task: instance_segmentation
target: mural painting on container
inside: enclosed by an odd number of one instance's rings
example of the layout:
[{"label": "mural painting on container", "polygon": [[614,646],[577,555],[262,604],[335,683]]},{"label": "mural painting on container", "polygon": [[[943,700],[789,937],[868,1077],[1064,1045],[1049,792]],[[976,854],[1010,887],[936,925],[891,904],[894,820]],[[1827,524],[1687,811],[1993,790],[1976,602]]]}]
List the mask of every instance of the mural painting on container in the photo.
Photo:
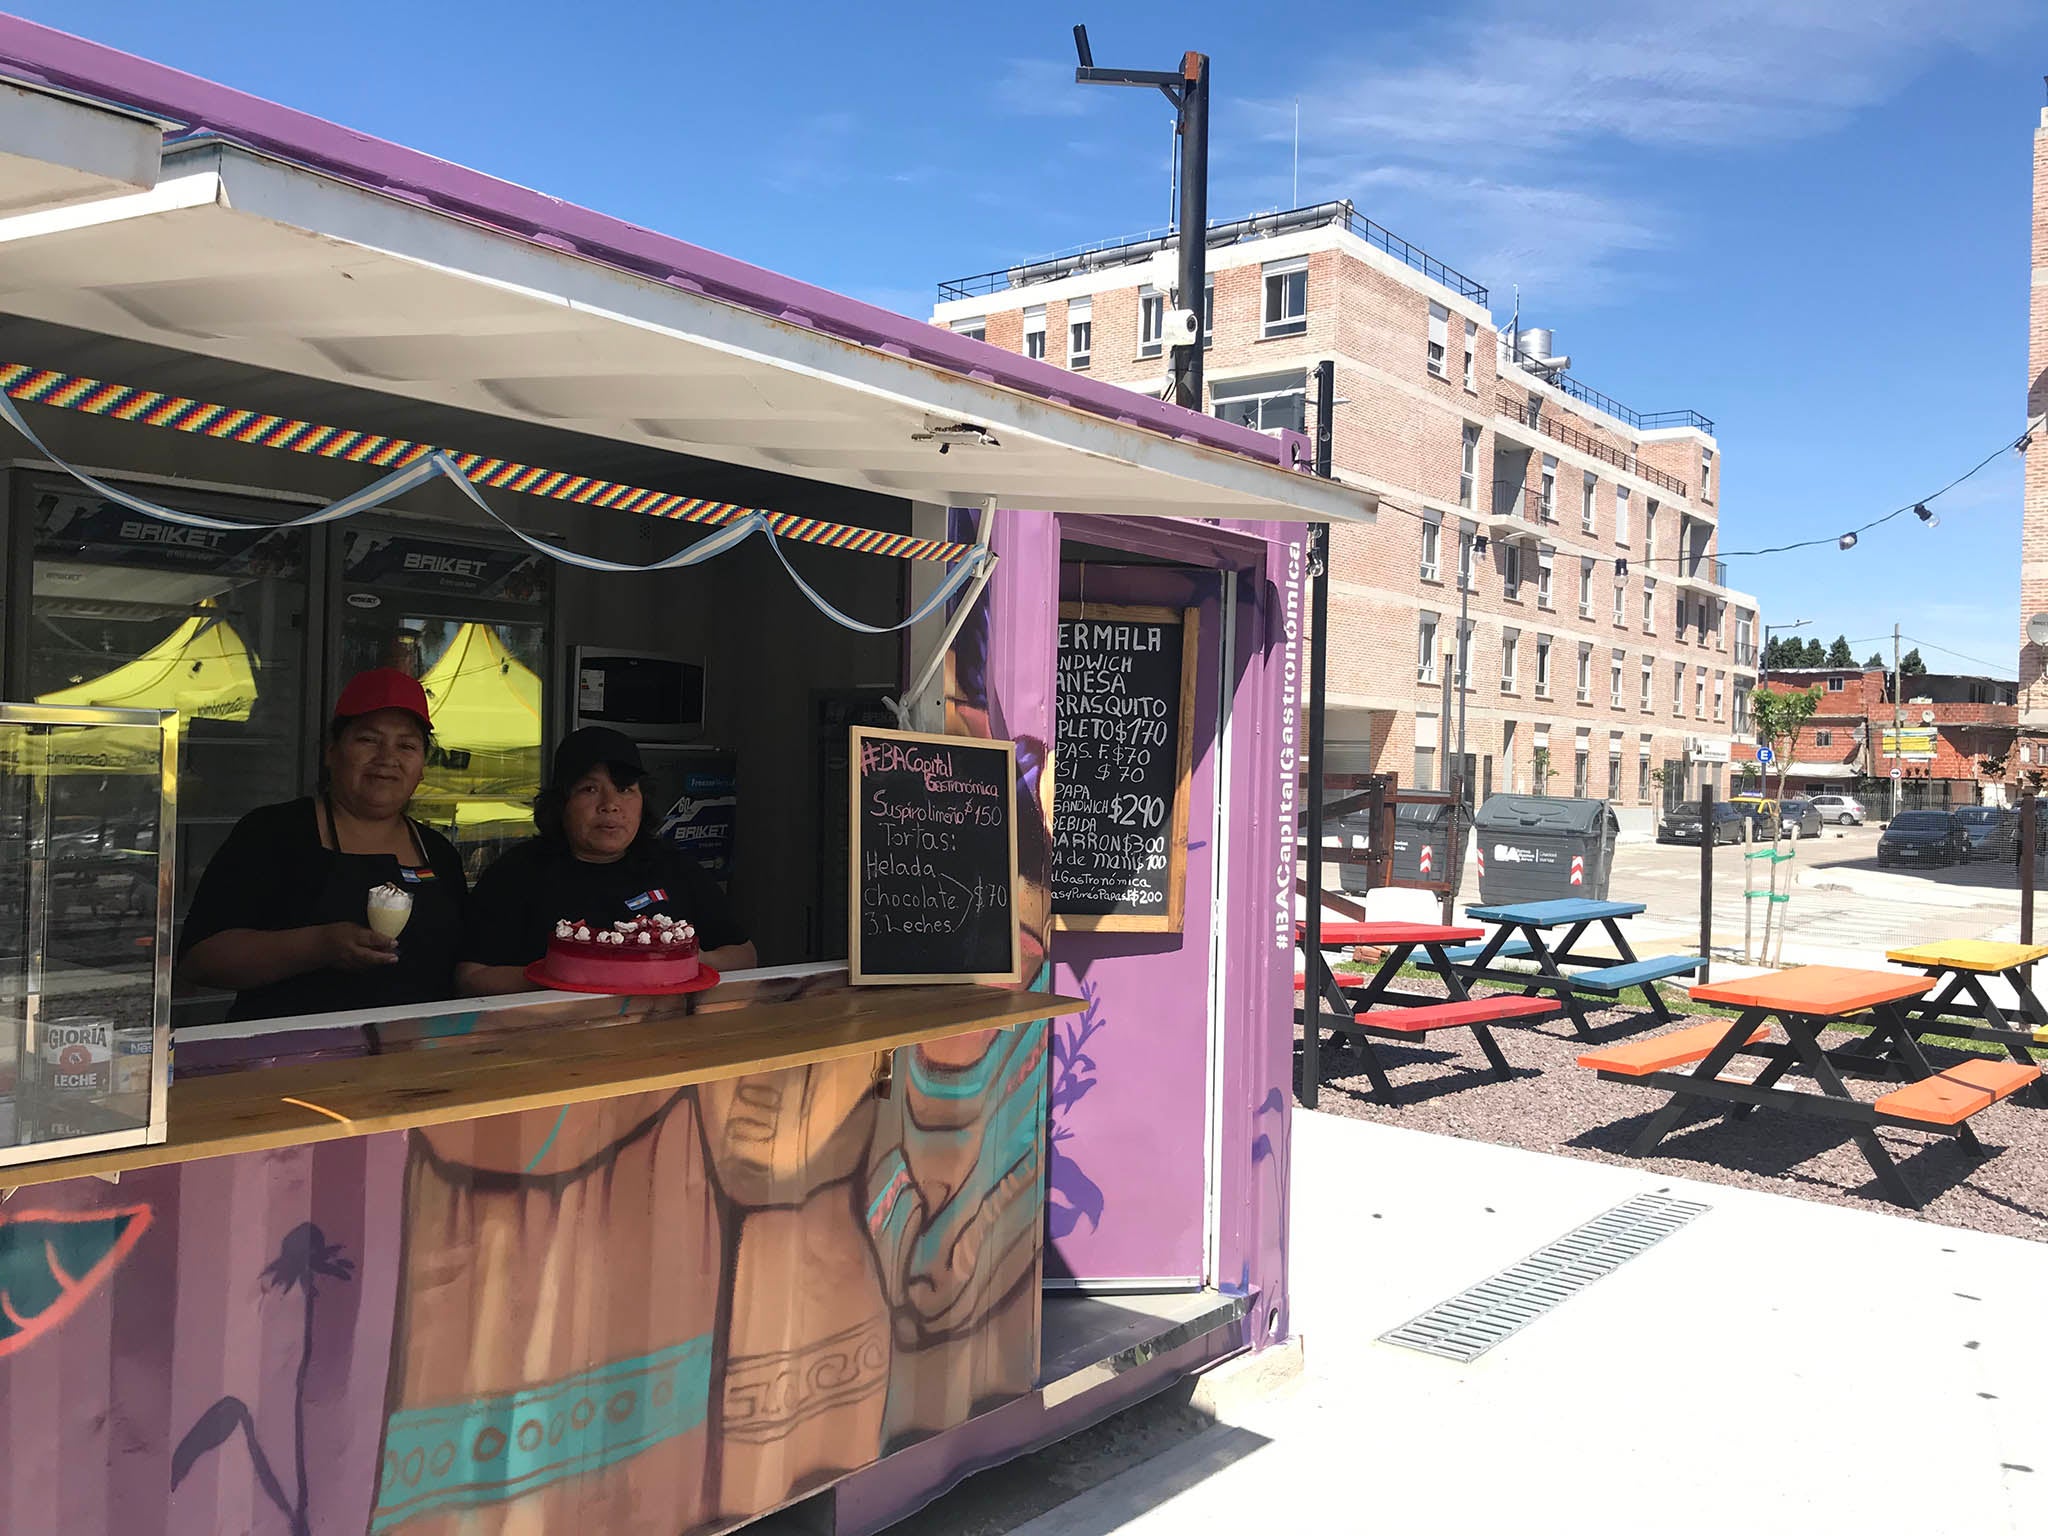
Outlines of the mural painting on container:
[{"label": "mural painting on container", "polygon": [[[1036,1371],[1044,1032],[1035,1025],[978,1038],[972,1053],[899,1051],[889,1097],[874,1093],[879,1057],[858,1058],[571,1106],[151,1169],[114,1186],[86,1177],[40,1186],[36,1208],[0,1210],[0,1530],[119,1536],[350,1532],[434,1536],[566,1531],[671,1536],[730,1527],[1031,1389]],[[753,1000],[739,991],[698,1004],[707,1013]]]}]

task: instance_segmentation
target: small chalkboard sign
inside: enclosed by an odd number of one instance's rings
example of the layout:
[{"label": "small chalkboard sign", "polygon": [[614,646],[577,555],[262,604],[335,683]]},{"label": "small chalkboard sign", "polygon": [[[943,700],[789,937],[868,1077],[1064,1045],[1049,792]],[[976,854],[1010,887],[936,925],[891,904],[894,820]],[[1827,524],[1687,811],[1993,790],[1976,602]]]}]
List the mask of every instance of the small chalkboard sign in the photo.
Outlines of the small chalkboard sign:
[{"label": "small chalkboard sign", "polygon": [[853,857],[850,861],[849,974],[853,984],[1019,981],[1022,971],[1016,895],[1015,747],[1014,742],[855,727],[851,732],[851,810]]},{"label": "small chalkboard sign", "polygon": [[1055,698],[1054,819],[1051,895],[1054,926],[1069,930],[1172,932],[1183,931],[1199,612],[1196,608],[1061,604]]}]

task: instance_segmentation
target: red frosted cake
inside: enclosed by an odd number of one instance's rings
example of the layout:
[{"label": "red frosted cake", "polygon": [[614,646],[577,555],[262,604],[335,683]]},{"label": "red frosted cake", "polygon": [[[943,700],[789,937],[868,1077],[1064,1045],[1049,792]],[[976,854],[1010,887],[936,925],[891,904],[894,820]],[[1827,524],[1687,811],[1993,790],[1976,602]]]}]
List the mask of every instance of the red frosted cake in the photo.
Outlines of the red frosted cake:
[{"label": "red frosted cake", "polygon": [[629,994],[653,988],[672,988],[697,980],[700,968],[698,939],[693,925],[662,915],[638,917],[606,927],[579,921],[559,920],[549,944],[545,967],[548,977],[566,985]]}]

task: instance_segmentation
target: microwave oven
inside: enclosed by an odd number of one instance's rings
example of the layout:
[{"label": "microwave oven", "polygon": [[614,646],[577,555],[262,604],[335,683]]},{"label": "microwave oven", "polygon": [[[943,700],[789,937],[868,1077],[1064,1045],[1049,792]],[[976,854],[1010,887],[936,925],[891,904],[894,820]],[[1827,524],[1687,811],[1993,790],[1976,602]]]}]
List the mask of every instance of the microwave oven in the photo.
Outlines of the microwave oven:
[{"label": "microwave oven", "polygon": [[573,727],[606,726],[642,742],[675,742],[696,740],[704,728],[705,676],[703,665],[669,655],[596,646],[575,646],[571,650],[569,695],[573,701]]}]

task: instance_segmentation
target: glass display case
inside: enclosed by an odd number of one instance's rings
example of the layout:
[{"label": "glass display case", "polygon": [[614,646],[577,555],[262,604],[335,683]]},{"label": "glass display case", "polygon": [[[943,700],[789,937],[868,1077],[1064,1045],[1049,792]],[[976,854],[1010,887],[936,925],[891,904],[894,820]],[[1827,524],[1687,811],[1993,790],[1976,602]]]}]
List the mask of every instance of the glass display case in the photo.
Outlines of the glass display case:
[{"label": "glass display case", "polygon": [[163,1141],[169,1065],[169,1004],[178,714],[158,710],[0,704],[0,1166]]}]

